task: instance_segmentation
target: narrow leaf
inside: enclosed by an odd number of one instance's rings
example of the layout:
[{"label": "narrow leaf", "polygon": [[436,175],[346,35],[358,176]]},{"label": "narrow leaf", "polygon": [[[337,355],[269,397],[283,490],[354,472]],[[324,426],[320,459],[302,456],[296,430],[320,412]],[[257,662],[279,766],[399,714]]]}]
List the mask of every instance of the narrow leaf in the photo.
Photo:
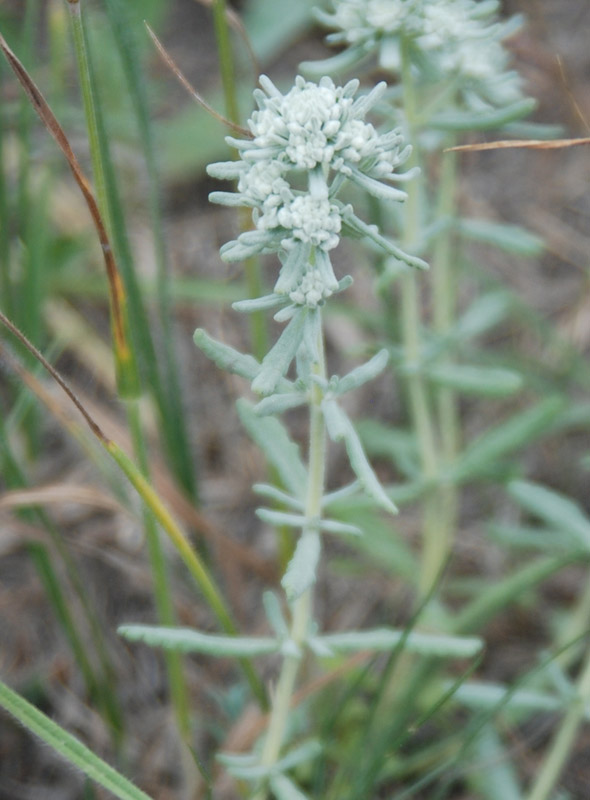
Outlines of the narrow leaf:
[{"label": "narrow leaf", "polygon": [[451,473],[454,480],[459,482],[471,479],[479,473],[485,472],[489,465],[518,449],[529,442],[543,435],[552,421],[563,407],[563,401],[559,398],[552,397],[540,402],[535,406],[517,414],[506,422],[485,432],[468,447]]},{"label": "narrow leaf", "polygon": [[281,581],[289,602],[293,602],[316,582],[316,574],[321,548],[321,540],[318,532],[314,530],[307,530],[300,536],[293,556]]},{"label": "narrow leaf", "polygon": [[303,339],[305,328],[308,319],[307,308],[302,308],[290,321],[273,347],[264,358],[259,372],[252,384],[252,391],[264,395],[270,395],[275,391],[281,379],[288,370]]},{"label": "narrow leaf", "polygon": [[456,224],[459,232],[465,238],[490,244],[506,251],[517,255],[533,257],[538,256],[543,252],[544,246],[543,240],[520,226],[491,222],[487,220],[473,219],[459,219]]},{"label": "narrow leaf", "polygon": [[502,397],[513,393],[522,388],[523,384],[522,376],[511,370],[499,368],[475,367],[477,366],[450,364],[439,364],[428,369],[427,374],[430,380],[439,385],[448,387],[467,394],[474,394],[492,397]]},{"label": "narrow leaf", "polygon": [[97,756],[77,739],[2,682],[0,680],[0,705],[20,723],[91,779],[108,790],[121,800],[150,800],[149,796],[134,785],[126,778]]},{"label": "narrow leaf", "polygon": [[479,652],[483,645],[482,640],[476,637],[463,637],[424,633],[413,631],[409,633],[403,630],[397,630],[384,627],[367,631],[352,631],[341,633],[328,634],[312,638],[331,650],[344,653],[365,650],[387,652],[396,647],[403,638],[407,636],[405,643],[406,648],[410,651],[432,656],[453,658],[466,658],[471,657]]},{"label": "narrow leaf", "polygon": [[389,355],[387,349],[382,349],[366,363],[354,369],[345,376],[339,379],[336,387],[335,394],[340,395],[351,390],[359,387],[365,383],[372,380],[380,374],[386,366],[389,359]]},{"label": "narrow leaf", "polygon": [[304,497],[307,485],[307,471],[301,459],[299,448],[290,438],[285,428],[277,419],[270,417],[262,418],[256,415],[251,404],[242,399],[237,402],[237,409],[242,423],[250,436],[262,451],[270,464],[276,469],[281,482],[295,497]]},{"label": "narrow leaf", "polygon": [[484,130],[501,127],[507,123],[525,116],[532,112],[536,105],[536,101],[530,98],[525,98],[506,107],[487,111],[462,112],[458,111],[441,112],[430,119],[429,123],[432,127],[447,131],[467,131]]},{"label": "narrow leaf", "polygon": [[322,408],[329,436],[335,441],[344,440],[347,452],[351,466],[366,493],[377,503],[386,510],[393,514],[397,513],[397,508],[385,492],[368,461],[357,433],[353,425],[343,410],[332,400],[323,400]]},{"label": "narrow leaf", "polygon": [[222,657],[249,657],[269,654],[275,652],[279,649],[280,644],[275,638],[237,637],[232,637],[210,634],[205,634],[189,628],[169,628],[161,626],[133,625],[128,624],[118,627],[118,634],[131,641],[142,642],[153,647],[161,647],[165,649],[187,653],[193,652]]},{"label": "narrow leaf", "polygon": [[585,547],[590,549],[590,519],[575,502],[554,491],[533,483],[522,481],[514,481],[508,487],[509,494],[519,503],[532,514],[559,529],[562,528],[575,537],[578,543]]},{"label": "narrow leaf", "polygon": [[221,369],[252,381],[260,371],[260,365],[253,356],[241,353],[228,345],[223,344],[213,339],[202,329],[197,329],[194,334],[194,342],[204,354],[208,358],[212,361]]},{"label": "narrow leaf", "polygon": [[308,795],[304,794],[288,777],[283,774],[279,774],[270,778],[270,785],[274,794],[278,800],[309,800]]}]

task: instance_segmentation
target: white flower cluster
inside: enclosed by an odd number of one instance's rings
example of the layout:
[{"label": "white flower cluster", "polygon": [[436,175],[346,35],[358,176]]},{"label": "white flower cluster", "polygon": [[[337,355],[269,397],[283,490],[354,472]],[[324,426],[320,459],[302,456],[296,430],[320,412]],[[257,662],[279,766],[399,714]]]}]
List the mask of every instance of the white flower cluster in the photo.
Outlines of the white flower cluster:
[{"label": "white flower cluster", "polygon": [[519,76],[508,68],[509,56],[501,41],[514,29],[513,23],[499,23],[495,15],[499,4],[496,0],[376,0],[332,0],[333,12],[317,11],[317,15],[328,27],[336,29],[328,38],[333,43],[347,45],[361,57],[376,50],[381,67],[394,72],[400,69],[402,40],[407,43],[416,66],[422,71],[426,70],[440,78],[454,78],[468,105],[477,105],[479,98],[496,106],[502,106],[516,102],[522,98]]},{"label": "white flower cluster", "polygon": [[[284,265],[274,291],[312,308],[338,288],[327,253],[338,245],[343,226],[355,221],[351,208],[335,198],[345,181],[351,180],[382,199],[403,200],[406,195],[389,182],[408,178],[410,173],[400,175],[394,170],[408,158],[410,148],[402,146],[402,135],[396,131],[382,135],[363,117],[385,90],[385,84],[380,84],[367,95],[355,98],[359,83],[353,80],[338,88],[329,77],[323,77],[318,84],[299,78],[285,96],[263,75],[259,81],[263,89],[254,92],[258,110],[254,111],[248,124],[252,139],[239,140],[228,137],[227,141],[238,149],[241,160],[214,164],[208,167],[209,175],[224,179],[237,179],[237,193],[213,192],[210,197],[211,201],[231,205],[244,205],[252,208],[255,230],[247,232],[221,248],[225,260],[241,260],[257,252],[278,252]],[[306,284],[305,275],[318,261],[322,266]]]}]

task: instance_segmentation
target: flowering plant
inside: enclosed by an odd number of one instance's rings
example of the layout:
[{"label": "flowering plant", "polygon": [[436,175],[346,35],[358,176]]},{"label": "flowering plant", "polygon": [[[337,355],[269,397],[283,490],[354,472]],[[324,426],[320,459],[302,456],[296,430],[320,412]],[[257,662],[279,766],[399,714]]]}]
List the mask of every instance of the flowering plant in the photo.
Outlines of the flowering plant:
[{"label": "flowering plant", "polygon": [[450,82],[465,108],[481,111],[485,107],[502,107],[522,102],[521,79],[517,72],[508,68],[509,56],[502,43],[520,24],[518,17],[500,23],[496,16],[499,4],[496,0],[477,2],[473,0],[332,0],[333,11],[316,10],[317,18],[328,27],[336,30],[328,36],[329,43],[342,45],[346,48],[340,55],[316,65],[306,63],[305,72],[326,71],[348,67],[373,55],[377,58],[380,68],[398,75],[402,67],[401,46],[407,46],[414,70],[425,82]]}]

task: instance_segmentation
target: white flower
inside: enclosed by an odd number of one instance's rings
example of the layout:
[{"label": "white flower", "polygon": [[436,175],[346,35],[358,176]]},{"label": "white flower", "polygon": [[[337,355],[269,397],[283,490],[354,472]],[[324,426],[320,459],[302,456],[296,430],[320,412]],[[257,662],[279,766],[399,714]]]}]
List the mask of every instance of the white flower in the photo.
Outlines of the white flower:
[{"label": "white flower", "polygon": [[335,248],[339,242],[339,233],[341,229],[341,217],[339,208],[326,198],[315,198],[311,194],[297,196],[290,204],[281,208],[277,215],[278,223],[284,228],[290,231],[293,238],[319,247],[326,251]]},{"label": "white flower", "polygon": [[[405,193],[388,183],[410,177],[395,171],[410,155],[398,130],[382,135],[363,117],[385,90],[385,84],[380,84],[367,95],[355,98],[359,81],[352,81],[338,88],[330,78],[324,77],[317,84],[298,77],[290,90],[283,96],[267,77],[261,76],[260,83],[263,89],[255,92],[258,110],[254,111],[248,124],[253,139],[239,141],[228,136],[228,142],[238,149],[242,160],[209,165],[208,173],[222,179],[237,178],[237,193],[213,192],[210,200],[230,205],[245,205],[252,208],[256,230],[241,234],[236,241],[223,245],[222,254],[227,260],[240,260],[260,251],[290,254],[277,285],[280,293],[290,291],[306,271],[312,248],[324,253],[338,246],[345,206],[335,198],[347,178],[380,198],[396,201],[405,199]],[[335,280],[331,268],[325,272],[331,291]]]},{"label": "white flower", "polygon": [[326,286],[323,277],[315,270],[311,270],[305,274],[297,288],[290,292],[289,298],[294,304],[314,308],[321,304],[334,293]]}]

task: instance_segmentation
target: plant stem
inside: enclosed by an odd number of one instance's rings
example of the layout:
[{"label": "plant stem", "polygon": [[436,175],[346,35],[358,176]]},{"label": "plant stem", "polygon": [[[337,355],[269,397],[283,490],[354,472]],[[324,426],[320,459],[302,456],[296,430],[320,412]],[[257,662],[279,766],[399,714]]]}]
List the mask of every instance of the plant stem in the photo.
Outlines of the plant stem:
[{"label": "plant stem", "polygon": [[[453,257],[453,238],[452,229],[450,225],[437,237],[432,256],[433,318],[435,332],[444,341],[454,324],[456,309],[456,279]],[[457,457],[460,440],[460,424],[456,396],[452,388],[438,387],[435,393],[435,404],[440,440],[440,458],[442,470],[449,469]],[[444,565],[452,546],[452,541],[456,527],[457,509],[458,500],[456,486],[450,482],[439,487],[439,509],[438,530],[436,538],[436,548],[433,547],[430,575],[434,580]],[[455,212],[456,154],[452,152],[442,154],[436,220],[451,220]],[[455,141],[450,141],[447,146],[452,146]]]},{"label": "plant stem", "polygon": [[[401,283],[402,321],[402,333],[410,410],[417,439],[424,479],[434,483],[438,475],[438,461],[434,427],[427,389],[421,370],[422,344],[420,330],[420,307],[418,286],[414,271],[408,271],[402,277]],[[423,552],[419,585],[421,595],[425,595],[438,575],[440,558],[438,538],[439,500],[438,492],[432,490],[426,499],[423,523]],[[402,79],[404,98],[404,107],[410,141],[414,138],[417,117],[416,98],[407,41],[402,43]],[[411,250],[418,237],[420,222],[420,204],[419,187],[416,182],[410,182],[406,204],[403,240],[405,246]],[[415,147],[408,167],[414,167],[418,161]]]},{"label": "plant stem", "polygon": [[[154,589],[154,596],[159,622],[164,625],[169,626],[177,624],[170,589],[166,563],[156,523],[153,514],[145,507],[143,513],[143,524],[150,560]],[[190,731],[189,696],[183,673],[181,654],[174,651],[165,651],[164,655],[170,687],[170,693],[180,733],[188,744],[190,741]],[[148,481],[150,477],[148,458],[137,399],[131,399],[126,402],[128,420],[134,450],[141,473]]]},{"label": "plant stem", "polygon": [[[310,394],[310,423],[308,469],[308,482],[305,512],[306,519],[319,519],[325,482],[326,452],[326,437],[325,424],[321,407],[323,392],[319,385],[313,382]],[[285,657],[273,699],[270,720],[261,757],[261,764],[270,768],[277,762],[284,739],[296,679],[301,659],[300,655]],[[310,588],[301,595],[293,604],[290,637],[297,647],[301,647],[305,640],[312,614],[312,589]],[[326,375],[325,357],[323,337],[321,333],[318,344],[319,360],[313,367],[313,374],[325,379]],[[268,794],[265,787],[255,793],[253,800],[265,800]]]},{"label": "plant stem", "polygon": [[578,685],[576,695],[572,700],[568,710],[552,743],[549,752],[526,800],[547,800],[553,795],[553,791],[564,766],[571,754],[573,743],[579,728],[584,719],[587,706],[590,701],[590,649],[587,654]]}]

